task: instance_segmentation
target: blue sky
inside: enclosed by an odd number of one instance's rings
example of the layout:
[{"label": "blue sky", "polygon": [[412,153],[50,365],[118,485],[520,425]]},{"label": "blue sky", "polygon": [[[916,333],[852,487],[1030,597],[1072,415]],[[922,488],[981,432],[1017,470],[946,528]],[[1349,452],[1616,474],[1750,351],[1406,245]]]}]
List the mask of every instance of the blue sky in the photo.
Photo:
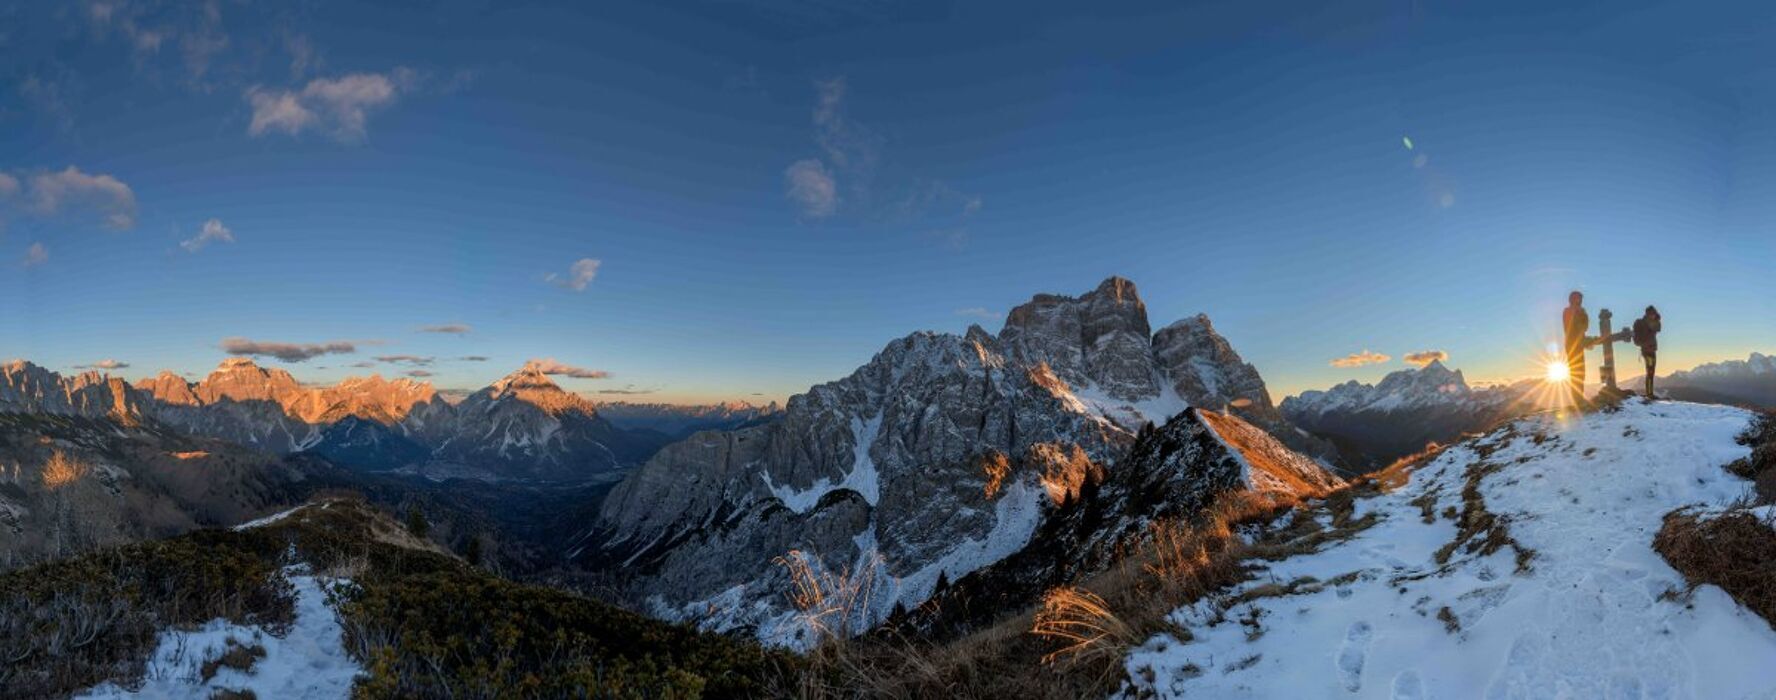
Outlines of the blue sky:
[{"label": "blue sky", "polygon": [[[1529,376],[1570,288],[1625,317],[1651,302],[1665,312],[1664,367],[1776,350],[1776,119],[1776,8],[1763,3],[1119,3],[1111,10],[1070,3],[814,2],[502,3],[0,2],[0,357],[24,357],[61,370],[116,359],[130,378],[167,368],[201,376],[233,349],[344,350],[279,365],[322,383],[353,374],[426,372],[442,387],[475,388],[536,357],[610,375],[561,381],[596,398],[774,400],[851,371],[892,339],[917,329],[999,328],[1004,312],[1038,292],[1081,294],[1112,273],[1135,280],[1157,326],[1204,311],[1281,396],[1403,368],[1407,352],[1442,351],[1474,380]],[[1336,368],[1331,361],[1368,350],[1386,363]],[[425,366],[373,358],[434,357]],[[421,331],[461,323],[466,334]]]}]

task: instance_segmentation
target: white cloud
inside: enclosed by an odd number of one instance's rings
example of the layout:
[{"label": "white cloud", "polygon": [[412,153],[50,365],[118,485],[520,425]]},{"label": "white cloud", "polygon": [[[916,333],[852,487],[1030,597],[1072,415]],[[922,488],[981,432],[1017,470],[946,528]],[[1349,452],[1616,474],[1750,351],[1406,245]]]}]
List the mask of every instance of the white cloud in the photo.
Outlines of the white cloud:
[{"label": "white cloud", "polygon": [[131,364],[113,359],[104,359],[93,363],[84,365],[77,365],[75,369],[91,369],[112,370],[128,368]]},{"label": "white cloud", "polygon": [[601,265],[601,260],[589,258],[583,258],[573,263],[566,276],[550,273],[544,276],[545,281],[562,288],[577,291],[582,291],[594,280]]},{"label": "white cloud", "polygon": [[401,91],[413,83],[415,74],[408,69],[398,68],[388,73],[360,73],[331,78],[319,78],[312,80],[300,90],[273,90],[255,86],[247,91],[246,98],[254,112],[247,132],[254,137],[276,132],[294,136],[310,130],[322,131],[341,141],[360,141],[367,133],[367,123],[370,112],[393,103]]},{"label": "white cloud", "polygon": [[1440,350],[1428,350],[1424,351],[1408,353],[1404,355],[1402,359],[1408,363],[1420,367],[1428,366],[1432,362],[1446,362],[1449,357],[1447,352]]},{"label": "white cloud", "polygon": [[20,184],[17,178],[6,173],[0,172],[0,198],[8,198],[17,194],[20,189]]},{"label": "white cloud", "polygon": [[1330,360],[1330,366],[1341,368],[1351,368],[1388,362],[1392,357],[1379,353],[1375,353],[1366,349],[1361,352]]},{"label": "white cloud", "polygon": [[994,312],[983,307],[970,307],[956,310],[955,314],[959,316],[974,317],[986,320],[999,320],[1001,317]]},{"label": "white cloud", "polygon": [[109,174],[87,174],[72,165],[61,171],[35,174],[29,180],[31,205],[39,215],[53,216],[73,207],[96,212],[106,227],[119,230],[133,228],[136,220],[136,200],[132,188]]},{"label": "white cloud", "polygon": [[786,196],[798,205],[803,217],[810,219],[821,219],[836,213],[838,203],[837,184],[832,174],[819,159],[804,159],[789,166],[785,172]]},{"label": "white cloud", "polygon": [[420,327],[418,331],[429,333],[448,334],[465,335],[471,332],[472,328],[470,325],[461,323],[451,323],[449,324],[429,325]]},{"label": "white cloud", "polygon": [[560,375],[574,378],[593,379],[601,379],[609,377],[610,373],[603,370],[589,369],[563,364],[552,358],[530,359],[525,365],[545,375]]},{"label": "white cloud", "polygon": [[40,242],[36,242],[29,246],[21,263],[22,266],[28,268],[40,265],[47,261],[49,256],[46,247]]},{"label": "white cloud", "polygon": [[197,236],[179,243],[182,248],[191,253],[196,253],[210,243],[217,241],[231,243],[235,240],[231,231],[216,218],[211,218],[205,223]]}]

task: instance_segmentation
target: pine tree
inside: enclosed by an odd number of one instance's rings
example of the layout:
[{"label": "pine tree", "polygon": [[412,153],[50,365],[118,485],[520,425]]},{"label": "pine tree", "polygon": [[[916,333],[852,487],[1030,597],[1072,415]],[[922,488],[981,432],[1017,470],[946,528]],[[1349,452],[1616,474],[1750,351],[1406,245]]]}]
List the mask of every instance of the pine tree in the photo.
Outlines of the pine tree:
[{"label": "pine tree", "polygon": [[427,537],[429,533],[429,523],[416,505],[410,505],[406,515],[406,527],[413,535],[422,539]]}]

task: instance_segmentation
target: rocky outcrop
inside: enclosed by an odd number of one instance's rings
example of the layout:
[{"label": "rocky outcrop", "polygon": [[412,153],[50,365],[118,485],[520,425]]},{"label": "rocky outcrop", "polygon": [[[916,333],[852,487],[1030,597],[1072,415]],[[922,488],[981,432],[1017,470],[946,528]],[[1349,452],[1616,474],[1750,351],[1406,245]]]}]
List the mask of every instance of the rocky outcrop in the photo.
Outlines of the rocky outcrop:
[{"label": "rocky outcrop", "polygon": [[1081,297],[1040,295],[1012,311],[998,336],[973,326],[962,336],[921,332],[896,340],[852,375],[791,398],[780,419],[751,429],[700,433],[663,450],[610,493],[595,524],[575,548],[581,565],[637,573],[631,590],[659,615],[721,629],[751,628],[765,638],[789,641],[804,631],[781,605],[786,573],[772,561],[793,551],[831,570],[868,571],[888,587],[857,620],[863,627],[878,621],[897,605],[914,605],[927,598],[940,580],[953,580],[1023,549],[1048,512],[1105,473],[1111,473],[1142,427],[1178,414],[1192,402],[1247,412],[1297,436],[1271,409],[1262,382],[1200,316],[1154,336],[1133,283],[1113,277]]}]

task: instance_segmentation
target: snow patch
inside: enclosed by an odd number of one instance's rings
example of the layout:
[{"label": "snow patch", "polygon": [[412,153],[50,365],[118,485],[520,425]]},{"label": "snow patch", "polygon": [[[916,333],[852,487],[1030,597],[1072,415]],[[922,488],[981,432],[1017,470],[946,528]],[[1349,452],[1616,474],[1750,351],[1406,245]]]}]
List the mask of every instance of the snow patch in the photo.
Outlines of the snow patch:
[{"label": "snow patch", "polygon": [[854,438],[854,461],[849,471],[842,478],[815,484],[807,489],[798,490],[791,486],[775,484],[767,471],[761,471],[761,477],[771,494],[797,514],[805,513],[816,505],[827,493],[840,489],[849,489],[859,493],[872,508],[878,503],[880,488],[878,471],[869,453],[881,426],[883,416],[879,415],[866,421],[858,418],[853,418],[851,428]]},{"label": "snow patch", "polygon": [[[259,698],[327,699],[348,697],[361,668],[345,651],[338,617],[327,601],[326,587],[350,581],[303,574],[300,566],[285,569],[295,590],[295,621],[283,637],[274,636],[260,627],[235,624],[219,617],[194,630],[170,630],[160,633],[157,646],[147,662],[143,686],[133,692],[108,681],[75,697],[93,699],[156,698],[207,698],[219,690],[250,690]],[[244,671],[222,665],[208,681],[201,677],[202,665],[228,651],[231,639],[237,646],[262,646],[266,654]]]},{"label": "snow patch", "polygon": [[282,520],[309,505],[303,504],[294,507],[237,525],[230,529],[240,531],[262,527]]}]

